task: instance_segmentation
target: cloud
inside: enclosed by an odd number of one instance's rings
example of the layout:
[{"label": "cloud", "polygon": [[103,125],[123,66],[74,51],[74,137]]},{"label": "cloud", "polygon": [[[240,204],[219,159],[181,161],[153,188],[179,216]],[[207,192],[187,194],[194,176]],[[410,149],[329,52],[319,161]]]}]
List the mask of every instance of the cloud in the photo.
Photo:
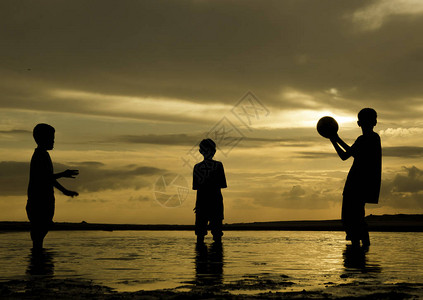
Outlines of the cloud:
[{"label": "cloud", "polygon": [[370,2],[371,4],[354,12],[353,16],[353,21],[357,23],[364,30],[376,30],[383,26],[384,23],[394,16],[415,15],[419,15],[423,14],[423,3],[418,0],[380,0],[378,1]]},{"label": "cloud", "polygon": [[3,161],[0,164],[0,195],[5,196],[25,195],[27,191],[28,182],[29,178],[29,162]]},{"label": "cloud", "polygon": [[[412,158],[416,158],[423,157],[423,147],[415,146],[400,146],[396,147],[383,147],[382,150],[383,157],[393,157]],[[298,158],[313,159],[337,158],[336,152],[324,152],[302,151],[298,152]]]},{"label": "cloud", "polygon": [[[324,209],[329,209],[338,203],[342,198],[342,187],[345,180],[346,172],[306,171],[290,171],[288,172],[264,173],[245,175],[241,177],[237,176],[238,181],[242,180],[249,183],[249,189],[245,193],[237,189],[235,198],[244,199],[243,201],[253,207],[305,210]],[[239,188],[236,185],[235,189]]]},{"label": "cloud", "polygon": [[147,196],[141,195],[137,196],[131,196],[128,200],[128,201],[135,202],[148,202],[152,200],[152,198]]},{"label": "cloud", "polygon": [[97,168],[104,167],[105,165],[105,164],[100,162],[94,161],[86,161],[82,162],[70,162],[69,164],[73,166],[82,167],[92,167]]},{"label": "cloud", "polygon": [[[184,133],[176,134],[157,134],[135,135],[124,135],[109,139],[110,141],[140,144],[174,145],[193,146],[191,147],[198,145],[201,140],[207,137],[207,131],[203,134],[188,134]],[[309,147],[311,143],[298,138],[274,138],[247,136],[242,136],[241,142],[236,146],[245,147],[256,147],[265,146],[269,144],[275,144],[287,147]],[[234,140],[240,137],[237,137],[228,135],[224,137],[227,140]]]},{"label": "cloud", "polygon": [[[59,179],[65,187],[69,184],[80,193],[89,192],[95,192],[111,190],[117,190],[129,188],[136,190],[151,185],[154,180],[152,176],[158,175],[164,173],[164,169],[147,166],[129,165],[119,168],[112,169],[99,162],[92,161],[90,162],[72,163],[68,164],[54,163],[55,172],[60,172],[69,169],[79,169],[80,175],[75,179]],[[0,163],[0,196],[22,195],[26,194],[29,177],[29,163],[12,161],[4,161]]]},{"label": "cloud", "polygon": [[14,130],[0,130],[0,135],[18,135],[25,134],[23,135],[32,134],[32,131],[26,130],[12,129]]},{"label": "cloud", "polygon": [[[330,107],[356,113],[359,108],[370,103],[379,111],[397,118],[404,118],[405,111],[408,118],[418,118],[421,114],[413,109],[422,103],[420,35],[422,19],[419,1],[394,1],[395,5],[388,5],[389,1],[378,1],[371,5],[358,1],[272,1],[268,3],[257,1],[163,1],[151,3],[135,1],[121,1],[119,7],[111,0],[94,1],[89,7],[83,0],[70,2],[43,0],[37,8],[25,2],[6,1],[2,3],[0,27],[5,28],[0,55],[4,58],[0,72],[1,108],[65,112],[178,122],[199,121],[229,105],[233,105],[245,92],[251,90],[273,111],[307,107],[311,108]],[[376,34],[354,32],[355,24],[341,16],[354,15],[378,16],[382,20],[393,14],[410,21],[397,23],[395,28],[381,27]],[[174,104],[179,108],[166,110],[166,106]],[[124,108],[118,105],[122,99],[125,103]],[[296,94],[283,92],[292,89]]]},{"label": "cloud", "polygon": [[415,193],[423,191],[423,172],[415,166],[409,168],[405,167],[402,168],[406,171],[406,175],[402,175],[400,174],[396,175],[392,183],[392,187],[391,191],[401,193]]},{"label": "cloud", "polygon": [[254,199],[254,204],[261,206],[268,207],[288,209],[319,209],[330,208],[333,204],[335,202],[339,201],[340,196],[336,189],[329,189],[307,185],[302,185],[296,184],[289,188],[283,193],[278,193],[276,190],[270,191],[253,192],[252,195]]},{"label": "cloud", "polygon": [[397,147],[383,147],[382,152],[383,156],[390,157],[416,158],[421,157],[423,156],[423,147],[413,146],[401,146]]},{"label": "cloud", "polygon": [[[238,145],[241,151],[225,158],[229,185],[228,193],[241,194],[229,199],[246,199],[264,207],[322,207],[340,197],[346,174],[328,176],[333,181],[318,179],[323,175],[301,173],[300,169],[313,170],[339,168],[336,154],[325,139],[318,136],[314,127],[320,116],[331,114],[340,122],[341,133],[348,143],[360,130],[353,122],[361,107],[375,107],[379,116],[379,126],[385,144],[383,156],[405,158],[411,163],[423,157],[418,139],[407,140],[421,134],[423,59],[421,39],[423,27],[422,5],[412,1],[317,1],[301,0],[291,1],[219,0],[211,1],[179,0],[143,1],[121,0],[118,5],[113,0],[74,1],[40,0],[36,6],[27,1],[3,0],[0,5],[0,26],[2,33],[0,80],[0,138],[5,140],[0,150],[4,163],[0,178],[0,195],[24,195],[27,187],[28,166],[25,157],[34,144],[29,131],[39,120],[57,127],[57,154],[61,162],[77,161],[80,154],[93,162],[55,164],[57,172],[68,167],[80,169],[81,175],[75,180],[63,179],[64,185],[86,193],[89,199],[96,199],[91,193],[114,190],[118,193],[135,189],[140,193],[179,155],[171,145],[191,149],[222,116],[230,114],[231,109],[247,91],[252,91],[269,110],[270,115],[253,126],[251,132],[235,123],[246,136]],[[238,172],[253,172],[252,180],[239,180],[233,173],[234,168]],[[156,169],[141,161],[153,159],[160,154]],[[267,172],[279,177],[266,182],[259,176]],[[285,170],[295,175],[276,174],[275,170]],[[387,159],[385,169],[399,160]],[[115,169],[109,163],[125,161]],[[408,172],[401,170],[400,175],[408,179]],[[128,165],[139,158],[140,165]],[[383,182],[393,181],[396,173]],[[408,197],[410,192],[402,192],[401,196]]]},{"label": "cloud", "polygon": [[388,178],[383,180],[381,190],[381,198],[379,203],[384,206],[387,206],[395,208],[418,209],[423,209],[423,171],[413,165],[412,167],[404,167],[396,172],[397,173],[394,177]]},{"label": "cloud", "polygon": [[408,128],[403,128],[399,127],[401,128],[389,128],[379,131],[380,136],[385,137],[406,137],[410,136],[419,135],[423,133],[423,128],[416,127]]},{"label": "cloud", "polygon": [[[81,163],[77,166],[80,172],[77,183],[74,187],[81,192],[95,192],[109,190],[117,190],[129,188],[136,190],[148,186],[152,184],[151,180],[147,180],[147,178],[156,175],[162,174],[165,170],[153,167],[145,166],[130,165],[119,168],[112,169],[108,168],[101,164],[95,162]],[[58,164],[54,166],[59,170],[60,169],[74,168],[71,166]]]},{"label": "cloud", "polygon": [[322,159],[331,158],[335,158],[337,157],[336,153],[332,152],[312,152],[302,151],[297,153],[299,154],[298,156],[299,158],[310,159]]},{"label": "cloud", "polygon": [[[327,191],[320,189],[316,189],[307,187],[305,188],[300,185],[294,185],[289,192],[282,193],[282,197],[285,203],[295,203],[296,207],[303,209],[316,209],[329,208],[331,203],[336,199],[335,195]],[[287,205],[287,207],[292,207],[291,205]]]},{"label": "cloud", "polygon": [[127,143],[144,144],[170,145],[188,145],[193,146],[197,144],[200,139],[200,135],[191,135],[181,133],[183,134],[164,134],[160,135],[156,134],[138,135],[126,135],[120,136],[114,139],[114,140]]},{"label": "cloud", "polygon": [[22,136],[28,136],[32,135],[32,131],[27,130],[13,129],[11,130],[0,130],[0,138],[4,140],[13,140]]},{"label": "cloud", "polygon": [[[237,195],[239,199],[253,199],[252,203],[256,206],[271,208],[294,209],[329,209],[342,202],[342,191],[345,180],[346,173],[342,172],[331,172],[330,174],[307,172],[304,173],[298,172],[291,174],[281,174],[277,176],[277,182],[267,179],[262,181],[261,188],[257,187],[255,182],[251,183],[250,190],[252,192]],[[415,166],[392,170],[383,173],[379,203],[378,207],[401,209],[412,209],[417,210],[423,208],[423,171]]]},{"label": "cloud", "polygon": [[72,197],[74,198],[69,198],[66,200],[67,202],[76,203],[105,203],[109,202],[108,200],[100,199],[89,199],[78,197]]}]

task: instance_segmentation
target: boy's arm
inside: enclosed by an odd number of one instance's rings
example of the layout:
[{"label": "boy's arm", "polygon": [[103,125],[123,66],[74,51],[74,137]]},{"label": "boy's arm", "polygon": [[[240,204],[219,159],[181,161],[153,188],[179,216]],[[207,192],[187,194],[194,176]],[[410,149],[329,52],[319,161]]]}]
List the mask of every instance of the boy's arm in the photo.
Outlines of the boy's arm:
[{"label": "boy's arm", "polygon": [[[337,134],[337,142],[346,152],[350,152],[351,148],[348,144],[346,144]],[[351,154],[350,155],[351,157]]]},{"label": "boy's arm", "polygon": [[220,183],[220,187],[223,188],[227,188],[227,186],[225,174],[223,166],[223,164],[221,164],[221,168]]},{"label": "boy's arm", "polygon": [[64,195],[74,197],[80,195],[77,192],[68,190],[64,187],[56,180],[54,178],[53,185],[55,187],[63,193]]},{"label": "boy's arm", "polygon": [[193,180],[192,189],[194,190],[198,190],[198,176],[197,171],[198,173],[197,166],[195,166],[193,170]]},{"label": "boy's arm", "polygon": [[348,145],[336,134],[335,136],[330,139],[330,140],[336,151],[339,157],[343,160],[345,160],[351,157],[351,147]]}]

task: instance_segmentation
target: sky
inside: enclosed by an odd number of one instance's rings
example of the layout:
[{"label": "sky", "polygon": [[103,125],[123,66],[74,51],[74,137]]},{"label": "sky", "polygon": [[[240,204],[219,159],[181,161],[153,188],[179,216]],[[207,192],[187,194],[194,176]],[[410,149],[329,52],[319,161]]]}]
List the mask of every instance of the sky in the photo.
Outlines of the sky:
[{"label": "sky", "polygon": [[353,159],[341,161],[328,140],[318,135],[315,126],[320,117],[330,115],[340,123],[339,135],[350,145],[362,133],[356,122],[358,110],[370,106],[378,112],[378,123],[374,130],[381,136],[383,151],[382,181],[380,202],[366,205],[366,214],[423,213],[423,84],[423,2],[419,0],[330,1],[320,0],[248,1],[169,0],[147,1],[76,0],[26,1],[2,0],[0,6],[0,221],[24,221],[30,158],[36,145],[32,137],[32,128],[39,123],[48,123],[56,128],[55,148],[50,152],[56,173],[68,168],[81,170],[77,179],[59,179],[66,188],[80,192],[78,197],[68,198],[56,190],[56,222],[132,223],[137,224],[193,224],[196,193],[191,190],[193,165],[201,160],[197,150],[199,141],[206,137],[215,139],[218,148],[215,158],[224,164],[228,186],[223,192],[226,223],[288,220],[340,219],[343,186]]}]

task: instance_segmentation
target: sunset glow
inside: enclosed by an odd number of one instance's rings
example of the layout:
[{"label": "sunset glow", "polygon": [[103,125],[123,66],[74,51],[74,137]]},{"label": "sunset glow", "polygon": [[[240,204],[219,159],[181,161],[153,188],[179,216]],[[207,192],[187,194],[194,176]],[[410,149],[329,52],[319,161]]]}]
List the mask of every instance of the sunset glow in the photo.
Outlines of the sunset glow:
[{"label": "sunset glow", "polygon": [[[60,179],[63,185],[79,192],[79,197],[69,198],[56,191],[56,221],[119,223],[193,224],[195,193],[191,190],[193,165],[201,159],[197,147],[199,141],[206,137],[214,139],[218,147],[215,158],[224,164],[228,187],[223,192],[226,223],[308,219],[339,219],[343,186],[353,159],[341,161],[329,141],[316,132],[316,123],[322,116],[333,116],[339,124],[339,135],[351,145],[362,132],[357,125],[357,113],[363,107],[373,107],[378,113],[378,123],[374,130],[381,135],[383,152],[381,204],[366,207],[367,214],[406,213],[423,213],[423,127],[422,114],[423,100],[421,39],[423,28],[423,9],[420,1],[269,1],[123,1],[124,6],[105,0],[88,5],[83,1],[43,1],[41,6],[28,1],[7,1],[2,4],[0,23],[2,30],[0,79],[0,221],[27,221],[25,209],[29,164],[35,146],[31,131],[37,123],[48,123],[56,128],[55,146],[50,153],[57,173],[68,168],[80,169],[77,179]],[[176,175],[185,178],[187,186],[171,186],[169,194],[184,193],[182,204],[176,207],[167,207],[156,198],[157,183],[164,176]]]}]

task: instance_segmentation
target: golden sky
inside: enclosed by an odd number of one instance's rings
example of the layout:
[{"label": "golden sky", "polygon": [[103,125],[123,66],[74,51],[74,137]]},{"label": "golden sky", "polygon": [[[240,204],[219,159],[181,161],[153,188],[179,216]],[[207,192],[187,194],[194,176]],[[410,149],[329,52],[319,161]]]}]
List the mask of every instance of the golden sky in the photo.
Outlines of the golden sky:
[{"label": "golden sky", "polygon": [[[224,191],[225,223],[240,222],[340,218],[343,183],[353,160],[341,161],[328,141],[317,134],[315,126],[320,117],[331,114],[340,124],[340,134],[350,145],[361,132],[356,123],[356,115],[362,107],[372,107],[378,111],[378,124],[375,129],[381,135],[383,150],[383,172],[380,205],[367,205],[367,213],[423,213],[423,120],[423,2],[418,0],[332,1],[241,1],[173,0],[151,1],[25,1],[5,0],[0,2],[0,220],[26,220],[25,208],[29,163],[35,144],[32,138],[32,128],[41,121],[56,127],[56,148],[50,152],[57,173],[69,167],[80,169],[78,179],[60,179],[63,185],[80,193],[80,197],[68,198],[56,191],[56,221],[119,223],[140,223],[192,224],[194,219],[195,192],[183,189],[192,187],[192,163],[199,159],[196,146],[202,138],[211,137],[219,144],[216,159],[224,163],[228,185]],[[163,195],[162,179],[176,178],[177,186],[170,186]],[[162,204],[167,196],[172,198],[166,205]]]}]

